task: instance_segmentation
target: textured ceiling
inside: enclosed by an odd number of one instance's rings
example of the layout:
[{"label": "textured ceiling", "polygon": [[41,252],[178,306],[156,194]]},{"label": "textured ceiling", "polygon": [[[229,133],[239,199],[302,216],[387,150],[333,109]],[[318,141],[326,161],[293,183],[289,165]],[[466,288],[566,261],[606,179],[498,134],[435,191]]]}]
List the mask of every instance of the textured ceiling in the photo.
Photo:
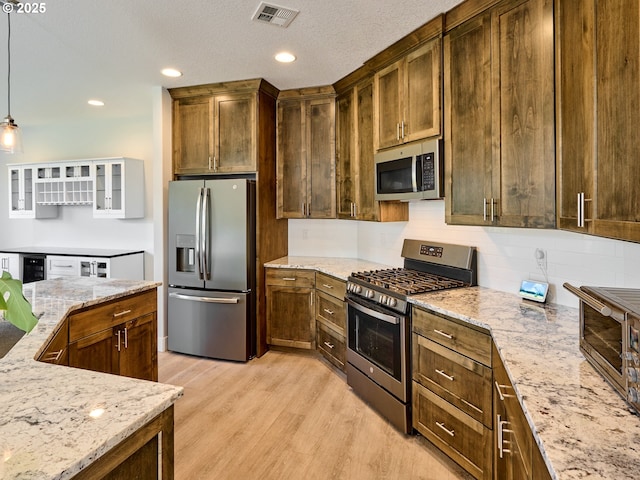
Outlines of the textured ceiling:
[{"label": "textured ceiling", "polygon": [[[366,60],[434,17],[460,2],[455,0],[277,0],[274,4],[299,10],[299,14],[287,29],[250,20],[261,0],[197,0],[183,3],[166,0],[53,0],[45,2],[46,13],[12,14],[12,77],[11,114],[22,127],[47,124],[56,121],[86,121],[97,116],[122,117],[150,115],[152,86],[170,87],[263,77],[280,89],[331,84],[357,68]],[[6,115],[7,31],[6,14],[0,20],[0,116]],[[279,50],[289,50],[299,58],[295,63],[283,66],[272,59]],[[180,79],[167,79],[158,72],[169,65],[185,72]],[[99,110],[85,104],[89,98],[101,98],[107,105]]]}]

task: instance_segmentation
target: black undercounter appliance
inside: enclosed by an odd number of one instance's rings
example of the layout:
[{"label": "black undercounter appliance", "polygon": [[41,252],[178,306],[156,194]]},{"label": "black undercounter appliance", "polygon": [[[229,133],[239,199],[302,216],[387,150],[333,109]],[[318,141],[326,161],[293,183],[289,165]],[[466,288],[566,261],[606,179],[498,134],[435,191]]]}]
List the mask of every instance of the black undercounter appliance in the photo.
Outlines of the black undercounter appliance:
[{"label": "black undercounter appliance", "polygon": [[346,299],[348,304],[347,327],[347,381],[356,393],[400,430],[406,433],[412,433],[411,410],[411,335],[410,296],[445,289],[465,287],[477,284],[477,264],[475,247],[448,244],[429,241],[405,239],[402,251],[405,267],[354,273],[348,278]]}]

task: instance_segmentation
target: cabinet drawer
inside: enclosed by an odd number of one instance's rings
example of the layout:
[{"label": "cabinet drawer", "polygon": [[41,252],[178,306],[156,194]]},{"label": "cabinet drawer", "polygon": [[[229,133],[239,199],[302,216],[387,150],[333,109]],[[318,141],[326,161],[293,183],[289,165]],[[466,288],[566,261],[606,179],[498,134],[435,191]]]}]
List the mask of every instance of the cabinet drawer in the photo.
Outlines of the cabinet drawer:
[{"label": "cabinet drawer", "polygon": [[64,256],[54,256],[46,255],[46,275],[47,279],[56,278],[62,276],[80,276],[80,263],[78,257]]},{"label": "cabinet drawer", "polygon": [[413,382],[413,426],[424,436],[476,478],[481,479],[490,479],[492,474],[492,431],[418,383]]},{"label": "cabinet drawer", "polygon": [[452,319],[439,316],[418,308],[413,308],[412,313],[412,319],[413,331],[418,334],[483,364],[491,367],[491,338],[489,334],[461,324]]},{"label": "cabinet drawer", "polygon": [[322,323],[317,323],[317,347],[324,357],[343,371],[345,370],[346,354],[346,348],[345,337],[337,334]]},{"label": "cabinet drawer", "polygon": [[157,294],[155,290],[125,297],[103,304],[88,308],[71,314],[69,318],[69,343],[73,342],[86,336],[128,321],[157,310]]},{"label": "cabinet drawer", "polygon": [[491,428],[492,424],[492,372],[490,368],[414,333],[412,337],[413,359],[413,379],[454,405],[476,420]]},{"label": "cabinet drawer", "polygon": [[314,288],[315,284],[315,272],[301,269],[290,269],[268,268],[266,271],[266,284],[270,285],[298,287],[309,287]]},{"label": "cabinet drawer", "polygon": [[338,334],[344,337],[346,334],[346,311],[345,304],[343,301],[319,291],[316,290],[316,318],[320,320],[324,320],[330,327],[334,327]]},{"label": "cabinet drawer", "polygon": [[346,291],[346,282],[343,281],[336,278],[320,272],[316,272],[316,289],[320,291],[324,292],[342,301],[344,299]]}]

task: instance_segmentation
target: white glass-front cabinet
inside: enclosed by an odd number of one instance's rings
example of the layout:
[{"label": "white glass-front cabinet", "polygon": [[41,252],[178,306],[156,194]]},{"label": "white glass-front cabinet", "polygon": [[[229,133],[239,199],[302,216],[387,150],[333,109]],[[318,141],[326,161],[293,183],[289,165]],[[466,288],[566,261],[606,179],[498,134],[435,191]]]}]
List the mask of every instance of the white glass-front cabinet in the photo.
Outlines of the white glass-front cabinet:
[{"label": "white glass-front cabinet", "polygon": [[143,169],[142,161],[125,158],[107,159],[103,161],[94,161],[93,165],[94,171],[94,195],[93,210],[95,218],[140,218],[144,216],[144,192]]},{"label": "white glass-front cabinet", "polygon": [[49,205],[36,201],[35,190],[34,186],[37,174],[37,168],[33,166],[15,165],[8,165],[9,185],[9,218],[53,218],[58,216],[58,207],[55,205]]}]

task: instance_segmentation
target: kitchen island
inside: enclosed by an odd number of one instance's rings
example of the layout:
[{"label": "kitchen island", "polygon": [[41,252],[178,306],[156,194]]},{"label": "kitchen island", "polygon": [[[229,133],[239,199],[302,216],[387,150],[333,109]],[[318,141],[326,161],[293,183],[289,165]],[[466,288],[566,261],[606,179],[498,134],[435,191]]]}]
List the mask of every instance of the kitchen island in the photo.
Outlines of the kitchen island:
[{"label": "kitchen island", "polygon": [[[24,293],[39,320],[35,328],[17,343],[0,362],[0,479],[42,479],[99,478],[130,453],[145,449],[152,452],[156,448],[162,452],[163,469],[169,469],[173,459],[173,404],[183,394],[183,388],[179,387],[40,362],[36,360],[69,314],[75,311],[134,294],[157,289],[157,282],[74,277],[37,282],[24,286]],[[162,432],[161,445],[155,447],[151,443]],[[163,478],[172,478],[172,471],[165,470]]]},{"label": "kitchen island", "polygon": [[[640,470],[640,420],[614,390],[585,359],[578,349],[579,325],[578,309],[550,303],[543,305],[524,300],[518,295],[477,286],[433,292],[412,296],[409,300],[414,306],[488,330],[503,362],[534,437],[552,477],[559,480],[590,478],[597,479],[618,479],[635,478]],[[358,259],[290,256],[268,262],[264,267],[315,270],[346,280],[351,272],[390,267]]]}]

